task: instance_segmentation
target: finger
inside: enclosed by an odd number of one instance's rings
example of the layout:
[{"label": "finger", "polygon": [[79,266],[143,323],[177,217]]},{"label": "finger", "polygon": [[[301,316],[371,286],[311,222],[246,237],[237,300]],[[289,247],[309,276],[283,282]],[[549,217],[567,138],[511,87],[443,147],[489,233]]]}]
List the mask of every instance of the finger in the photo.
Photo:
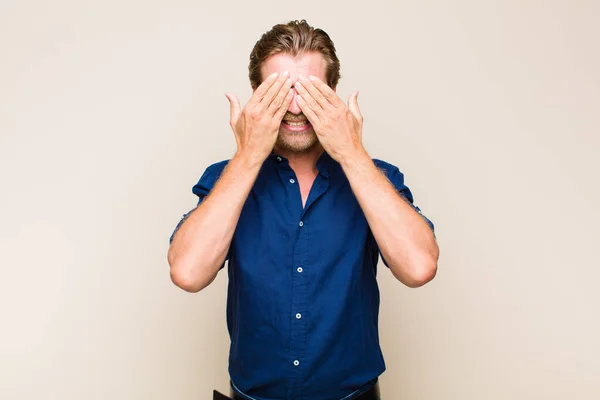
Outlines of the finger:
[{"label": "finger", "polygon": [[261,102],[262,106],[266,109],[270,106],[271,103],[279,92],[281,88],[286,82],[290,73],[286,71],[282,73],[268,90],[264,96]]},{"label": "finger", "polygon": [[241,109],[240,105],[239,100],[235,94],[228,93],[224,95],[227,97],[227,98],[230,104],[230,122],[234,123],[237,119],[241,113]]},{"label": "finger", "polygon": [[[298,104],[302,111],[305,116],[306,116],[313,127],[314,129],[318,125],[319,121],[318,115],[315,112],[300,95],[299,97],[298,95],[297,100]],[[316,128],[315,131],[316,133]]]},{"label": "finger", "polygon": [[348,107],[349,109],[358,121],[361,122],[363,118],[359,108],[357,99],[358,97],[358,91],[355,91],[349,98],[348,103]]},{"label": "finger", "polygon": [[306,105],[312,109],[316,113],[322,112],[323,109],[311,95],[299,80],[295,85],[296,90],[299,94],[298,99],[302,99]]},{"label": "finger", "polygon": [[292,80],[288,78],[280,89],[276,96],[271,103],[268,108],[270,115],[276,114],[285,100],[291,88],[292,84]]},{"label": "finger", "polygon": [[273,118],[279,121],[281,121],[289,108],[294,96],[294,91],[290,88],[287,93],[282,103],[278,109],[277,109],[275,114]]},{"label": "finger", "polygon": [[280,75],[276,72],[267,77],[256,90],[250,101],[255,100],[256,102],[260,102],[263,98],[266,93],[270,88],[276,81],[279,76]]},{"label": "finger", "polygon": [[317,77],[312,75],[308,78],[319,91],[325,99],[327,99],[333,106],[338,107],[340,106],[342,102],[337,95],[335,91]]},{"label": "finger", "polygon": [[[323,95],[313,84],[310,80],[306,78],[299,74],[299,79],[300,83],[320,107],[324,109],[331,105],[327,99]],[[306,99],[308,103],[308,99],[304,98]]]}]

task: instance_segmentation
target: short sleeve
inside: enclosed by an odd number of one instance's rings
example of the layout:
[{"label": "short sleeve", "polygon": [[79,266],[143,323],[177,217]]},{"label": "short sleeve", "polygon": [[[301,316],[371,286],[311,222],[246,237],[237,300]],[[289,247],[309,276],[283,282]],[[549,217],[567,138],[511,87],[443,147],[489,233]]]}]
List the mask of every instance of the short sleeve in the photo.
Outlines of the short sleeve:
[{"label": "short sleeve", "polygon": [[373,161],[378,168],[383,172],[402,197],[406,200],[406,202],[412,206],[414,210],[418,212],[430,227],[433,232],[434,230],[434,225],[430,219],[425,216],[420,208],[416,204],[415,206],[413,195],[409,187],[405,185],[404,175],[396,166],[380,160],[374,159]]},{"label": "short sleeve", "polygon": [[202,202],[210,192],[220,177],[228,161],[221,161],[221,162],[210,165],[204,172],[196,184],[192,187],[192,193],[198,197],[198,201],[195,207],[183,215],[170,236],[169,243],[171,243],[176,233],[187,218]]}]

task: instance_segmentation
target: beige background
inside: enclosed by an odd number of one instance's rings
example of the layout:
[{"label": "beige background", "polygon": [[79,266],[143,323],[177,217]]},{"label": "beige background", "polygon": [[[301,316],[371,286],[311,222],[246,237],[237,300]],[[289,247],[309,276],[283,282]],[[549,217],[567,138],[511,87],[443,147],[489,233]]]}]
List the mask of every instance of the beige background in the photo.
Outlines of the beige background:
[{"label": "beige background", "polygon": [[600,113],[600,4],[596,1],[459,1],[277,2],[152,1],[6,0],[0,1],[0,266],[0,399],[208,399],[212,388],[227,391],[225,304],[226,275],[222,274],[207,290],[191,296],[170,283],[166,258],[168,237],[181,215],[196,203],[190,189],[208,164],[231,156],[236,146],[228,126],[226,91],[236,92],[245,103],[250,93],[246,71],[248,55],[257,38],[274,24],[302,17],[326,30],[337,44],[344,74],[338,91],[344,99],[356,88],[365,119],[364,142],[371,155],[399,165],[420,206],[436,224],[441,251],[438,277],[424,288],[411,290],[398,283],[385,268],[381,269],[381,339],[388,367],[381,380],[385,399],[600,399],[600,263],[596,254],[600,235],[599,187]]}]

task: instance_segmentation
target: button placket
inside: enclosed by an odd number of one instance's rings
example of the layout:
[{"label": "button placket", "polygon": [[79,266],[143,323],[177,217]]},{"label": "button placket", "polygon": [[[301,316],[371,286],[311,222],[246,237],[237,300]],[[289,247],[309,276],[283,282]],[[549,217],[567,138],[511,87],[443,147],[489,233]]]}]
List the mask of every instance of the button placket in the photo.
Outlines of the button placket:
[{"label": "button placket", "polygon": [[[303,268],[307,260],[310,229],[304,225],[307,209],[308,208],[304,208],[297,221],[296,242],[294,248],[294,258],[293,256],[294,267],[297,273],[293,273],[292,280],[293,280],[292,287],[293,295],[291,307],[291,321],[290,354],[297,358],[292,358],[296,373],[294,374],[292,386],[291,390],[295,393],[293,398],[299,398],[303,386],[302,367],[300,367],[300,362],[305,356],[306,351],[307,317],[308,296],[306,279],[308,278],[304,272]],[[296,177],[288,175],[286,179],[290,184],[293,180],[295,184],[298,184]],[[287,187],[292,190],[292,185]]]}]

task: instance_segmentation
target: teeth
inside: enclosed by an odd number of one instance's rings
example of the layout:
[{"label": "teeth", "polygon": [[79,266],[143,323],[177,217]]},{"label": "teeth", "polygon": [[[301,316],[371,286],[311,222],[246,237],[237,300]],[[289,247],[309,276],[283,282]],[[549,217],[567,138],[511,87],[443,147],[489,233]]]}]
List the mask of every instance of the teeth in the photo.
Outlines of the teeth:
[{"label": "teeth", "polygon": [[287,124],[290,126],[302,126],[306,124],[307,122],[308,121],[294,122],[290,121],[286,121],[286,125]]}]

